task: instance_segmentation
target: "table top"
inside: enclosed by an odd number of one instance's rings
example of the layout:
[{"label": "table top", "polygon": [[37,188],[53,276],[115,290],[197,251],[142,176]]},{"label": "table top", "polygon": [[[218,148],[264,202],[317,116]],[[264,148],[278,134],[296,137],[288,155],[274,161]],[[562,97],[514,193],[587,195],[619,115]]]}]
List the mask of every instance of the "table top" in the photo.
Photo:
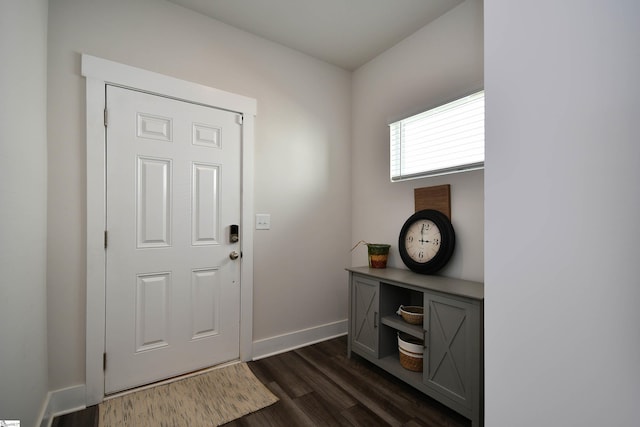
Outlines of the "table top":
[{"label": "table top", "polygon": [[435,275],[424,275],[408,270],[392,268],[350,267],[345,270],[355,273],[373,278],[382,281],[388,281],[402,283],[421,288],[478,300],[484,300],[484,283]]}]

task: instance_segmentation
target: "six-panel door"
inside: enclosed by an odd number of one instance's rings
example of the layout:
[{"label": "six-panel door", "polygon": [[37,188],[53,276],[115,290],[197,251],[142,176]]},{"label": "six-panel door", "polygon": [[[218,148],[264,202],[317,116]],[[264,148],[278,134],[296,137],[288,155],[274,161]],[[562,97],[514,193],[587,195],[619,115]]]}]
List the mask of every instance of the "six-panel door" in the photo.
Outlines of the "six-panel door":
[{"label": "six-panel door", "polygon": [[241,124],[239,114],[116,87],[107,86],[107,204],[106,227],[108,231],[106,294],[106,350],[105,393],[109,393],[145,384],[239,358],[240,260],[230,260],[229,252],[240,251],[240,243],[229,242],[228,231],[230,224],[240,224],[240,160]]}]

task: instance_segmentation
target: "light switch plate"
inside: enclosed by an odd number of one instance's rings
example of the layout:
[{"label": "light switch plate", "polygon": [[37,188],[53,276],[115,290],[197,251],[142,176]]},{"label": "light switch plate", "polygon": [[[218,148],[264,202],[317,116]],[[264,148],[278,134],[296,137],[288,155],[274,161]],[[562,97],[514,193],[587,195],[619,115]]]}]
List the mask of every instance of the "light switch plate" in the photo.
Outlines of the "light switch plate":
[{"label": "light switch plate", "polygon": [[270,214],[256,214],[256,230],[269,230],[270,228]]}]

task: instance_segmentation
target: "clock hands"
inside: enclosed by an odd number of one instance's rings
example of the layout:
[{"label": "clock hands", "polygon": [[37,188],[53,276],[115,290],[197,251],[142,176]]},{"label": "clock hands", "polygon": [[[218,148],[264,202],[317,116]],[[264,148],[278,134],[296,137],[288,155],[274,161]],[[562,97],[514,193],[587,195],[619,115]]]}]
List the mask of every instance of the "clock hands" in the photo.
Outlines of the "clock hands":
[{"label": "clock hands", "polygon": [[421,229],[421,239],[417,240],[422,244],[427,243],[429,243],[429,240],[425,240],[424,237],[424,233],[426,225],[423,222]]}]

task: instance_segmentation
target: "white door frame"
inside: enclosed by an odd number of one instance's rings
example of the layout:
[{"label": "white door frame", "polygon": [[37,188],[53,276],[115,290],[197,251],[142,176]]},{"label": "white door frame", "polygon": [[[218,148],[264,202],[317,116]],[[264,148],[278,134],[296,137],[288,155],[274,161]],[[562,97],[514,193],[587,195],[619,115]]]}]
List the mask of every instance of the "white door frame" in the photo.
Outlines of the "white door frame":
[{"label": "white door frame", "polygon": [[252,359],[253,267],[253,215],[254,125],[258,102],[254,99],[95,57],[82,54],[81,73],[86,79],[87,185],[87,250],[86,327],[86,406],[102,402],[104,398],[104,384],[103,355],[105,351],[105,297],[106,281],[104,238],[106,211],[105,128],[104,123],[105,85],[109,84],[240,113],[244,118],[242,135],[241,182],[242,259],[241,266],[240,324],[240,360],[247,361]]}]

